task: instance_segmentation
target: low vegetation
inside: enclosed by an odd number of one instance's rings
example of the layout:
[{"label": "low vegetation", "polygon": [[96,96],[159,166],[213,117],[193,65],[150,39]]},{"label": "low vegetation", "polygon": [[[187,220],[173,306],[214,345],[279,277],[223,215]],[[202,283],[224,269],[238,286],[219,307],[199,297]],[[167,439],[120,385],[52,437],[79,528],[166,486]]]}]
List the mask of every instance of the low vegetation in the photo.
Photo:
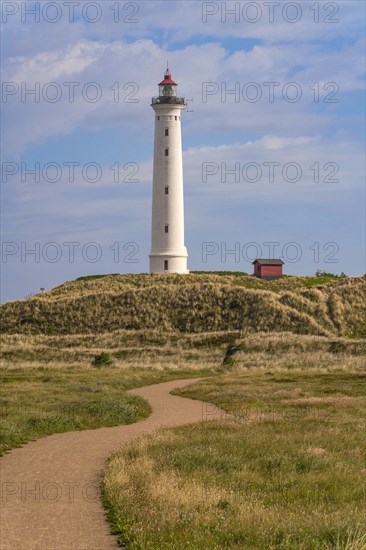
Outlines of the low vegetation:
[{"label": "low vegetation", "polygon": [[[136,396],[125,394],[126,390],[134,387],[152,384],[176,378],[176,374],[135,369],[133,373],[117,369],[65,368],[56,370],[51,367],[37,367],[33,368],[18,368],[1,371],[0,381],[1,385],[0,434],[0,455],[31,440],[55,433],[134,423],[150,415],[150,408],[146,401]],[[181,372],[182,377],[193,375]]]},{"label": "low vegetation", "polygon": [[234,374],[224,374],[178,391],[180,395],[216,403],[225,411],[220,417],[213,416],[208,404],[203,423],[162,431],[159,436],[142,438],[125,446],[111,458],[106,470],[103,486],[104,501],[115,533],[119,535],[119,542],[132,550],[224,549],[326,549],[361,550],[366,548],[366,524],[364,512],[364,413],[365,375],[362,371],[346,372],[330,364],[325,368],[311,371],[274,368],[270,371],[241,369]]},{"label": "low vegetation", "polygon": [[99,368],[105,366],[103,367],[108,367],[112,366],[113,363],[109,354],[110,353],[103,352],[95,356],[92,362],[92,366]]},{"label": "low vegetation", "polygon": [[156,330],[185,333],[239,331],[247,334],[260,331],[291,332],[298,334],[332,335],[356,338],[366,336],[366,314],[363,305],[366,299],[366,277],[342,278],[329,275],[309,277],[286,277],[272,281],[265,281],[243,274],[210,274],[195,273],[187,275],[125,275],[93,276],[66,283],[48,292],[43,292],[29,299],[4,304],[0,308],[0,321],[4,332],[9,333],[58,335],[63,334],[91,334],[119,330]]},{"label": "low vegetation", "polygon": [[93,364],[100,361],[99,357],[107,353],[114,368],[131,369],[132,374],[135,369],[143,368],[152,370],[193,371],[202,369],[211,370],[220,365],[226,347],[229,340],[235,337],[235,332],[193,334],[165,333],[161,331],[145,330],[134,331],[130,330],[118,330],[118,331],[94,334],[62,335],[56,336],[52,335],[4,334],[0,337],[0,356],[3,367],[9,369],[18,368],[31,368],[40,366],[53,368],[57,370],[69,367],[78,368],[83,367],[88,368]]},{"label": "low vegetation", "polygon": [[226,344],[219,336],[164,336],[154,332],[118,331],[114,333],[75,336],[1,335],[0,399],[0,454],[34,439],[55,433],[132,423],[144,418],[151,412],[146,402],[138,397],[126,394],[126,389],[174,379],[211,374],[221,363]]},{"label": "low vegetation", "polygon": [[365,340],[294,335],[290,333],[258,333],[239,338],[236,331],[197,334],[163,333],[156,331],[117,331],[113,333],[56,336],[4,334],[1,338],[1,359],[0,382],[1,408],[0,453],[33,439],[58,432],[134,422],[146,416],[150,410],[143,401],[125,394],[125,389],[171,379],[239,371],[245,369],[256,371],[271,370],[316,370],[320,367],[336,369],[340,371],[363,371],[366,346]]},{"label": "low vegetation", "polygon": [[115,533],[119,534],[121,544],[130,550],[233,549],[366,550],[364,507],[364,415],[366,335],[366,277],[351,278],[319,273],[313,277],[290,277],[264,282],[242,273],[194,273],[185,276],[115,275],[84,277],[28,299],[0,305],[1,335],[1,409],[0,454],[33,439],[53,433],[135,422],[149,415],[150,408],[143,400],[125,393],[129,388],[180,378],[207,375],[209,379],[183,390],[179,394],[219,405],[225,413],[212,418],[210,404],[203,423],[163,431],[160,435],[143,438],[124,447],[109,462],[103,485],[103,498]]}]

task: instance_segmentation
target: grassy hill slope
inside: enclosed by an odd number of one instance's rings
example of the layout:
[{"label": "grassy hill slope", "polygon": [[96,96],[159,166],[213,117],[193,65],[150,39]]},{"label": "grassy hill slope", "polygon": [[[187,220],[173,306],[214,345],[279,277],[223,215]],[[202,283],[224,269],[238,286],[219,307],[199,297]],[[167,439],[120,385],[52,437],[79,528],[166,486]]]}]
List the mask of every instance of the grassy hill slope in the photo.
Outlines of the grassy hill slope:
[{"label": "grassy hill slope", "polygon": [[123,329],[135,330],[148,329],[194,333],[237,330],[243,334],[261,331],[266,332],[287,332],[328,336],[332,335],[355,338],[366,336],[366,277],[355,278],[287,277],[273,281],[261,281],[247,274],[224,273],[193,273],[189,275],[151,276],[147,274],[131,275],[114,275],[83,277],[28,299],[4,304],[0,308],[0,321],[4,333],[42,334],[78,334],[99,333]]}]

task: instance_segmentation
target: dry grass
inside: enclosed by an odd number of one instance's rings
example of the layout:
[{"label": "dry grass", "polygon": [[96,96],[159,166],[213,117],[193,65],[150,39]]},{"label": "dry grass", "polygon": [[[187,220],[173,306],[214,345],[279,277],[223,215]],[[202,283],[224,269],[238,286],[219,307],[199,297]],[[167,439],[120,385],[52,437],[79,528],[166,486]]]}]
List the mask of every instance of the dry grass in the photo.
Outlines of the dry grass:
[{"label": "dry grass", "polygon": [[[211,374],[221,363],[225,347],[224,343],[213,348],[198,336],[187,337],[163,336],[157,333],[121,331],[113,334],[84,335],[76,336],[2,335],[0,381],[1,385],[0,432],[0,454],[27,441],[55,433],[135,422],[147,415],[150,409],[142,399],[126,395],[125,389],[173,379]],[[108,352],[112,360],[112,365],[99,368],[92,367],[93,358],[103,351]]]},{"label": "dry grass", "polygon": [[37,367],[41,365],[56,369],[89,367],[94,357],[104,351],[109,353],[113,361],[114,367],[126,370],[142,369],[151,370],[198,370],[203,369],[214,370],[220,365],[224,356],[228,340],[233,334],[216,333],[191,335],[185,334],[163,333],[159,331],[141,331],[122,330],[118,331],[96,334],[51,336],[41,335],[13,334],[3,334],[0,338],[1,350],[0,357],[2,366],[8,369]]},{"label": "dry grass", "polygon": [[366,295],[366,277],[339,279],[316,287],[308,285],[315,278],[288,277],[275,281],[261,281],[246,275],[191,274],[186,276],[113,275],[97,278],[88,278],[66,283],[55,289],[26,300],[4,304],[0,309],[1,321],[4,333],[46,334],[61,334],[100,333],[119,330],[156,330],[186,333],[237,331],[247,334],[260,331],[270,332],[275,331],[328,336],[362,337],[366,335],[366,315],[364,306]]},{"label": "dry grass", "polygon": [[44,366],[56,369],[89,367],[94,357],[104,351],[109,353],[116,368],[124,369],[187,370],[195,371],[203,368],[213,372],[218,369],[237,371],[255,368],[265,370],[285,368],[308,369],[326,368],[337,369],[363,369],[366,352],[366,342],[362,339],[350,339],[335,337],[296,335],[289,332],[271,333],[252,333],[238,339],[238,331],[212,332],[193,334],[156,331],[152,330],[120,330],[112,332],[89,334],[50,336],[46,335],[4,334],[0,337],[1,350],[0,357],[2,366],[8,369]]},{"label": "dry grass", "polygon": [[300,370],[308,371],[321,369],[327,371],[364,371],[366,351],[366,341],[362,339],[330,338],[317,336],[297,335],[289,333],[256,333],[232,340],[227,349],[223,367],[227,370],[238,373],[252,369],[259,371]]},{"label": "dry grass", "polygon": [[364,513],[364,412],[365,375],[351,371],[347,373],[330,368],[307,373],[303,370],[280,370],[272,373],[254,370],[211,378],[176,392],[185,396],[202,399],[218,404],[231,415],[212,418],[208,405],[206,421],[199,424],[163,431],[157,436],[148,436],[125,446],[110,459],[104,478],[104,500],[115,532],[130,550],[178,550],[189,548],[200,550],[213,549],[364,550],[366,546],[366,525]]}]

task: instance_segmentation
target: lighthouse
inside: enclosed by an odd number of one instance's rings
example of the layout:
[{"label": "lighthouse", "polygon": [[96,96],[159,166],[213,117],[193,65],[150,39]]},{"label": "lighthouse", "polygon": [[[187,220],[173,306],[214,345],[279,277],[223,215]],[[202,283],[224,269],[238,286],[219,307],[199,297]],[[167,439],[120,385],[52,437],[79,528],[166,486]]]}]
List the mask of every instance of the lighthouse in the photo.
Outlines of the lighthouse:
[{"label": "lighthouse", "polygon": [[154,274],[169,273],[188,273],[187,266],[188,253],[184,243],[184,210],[183,187],[182,147],[181,136],[181,113],[185,106],[185,98],[177,96],[177,85],[172,79],[170,71],[168,67],[164,74],[164,78],[159,85],[159,96],[152,98],[152,107],[155,113],[152,211],[150,273]]}]

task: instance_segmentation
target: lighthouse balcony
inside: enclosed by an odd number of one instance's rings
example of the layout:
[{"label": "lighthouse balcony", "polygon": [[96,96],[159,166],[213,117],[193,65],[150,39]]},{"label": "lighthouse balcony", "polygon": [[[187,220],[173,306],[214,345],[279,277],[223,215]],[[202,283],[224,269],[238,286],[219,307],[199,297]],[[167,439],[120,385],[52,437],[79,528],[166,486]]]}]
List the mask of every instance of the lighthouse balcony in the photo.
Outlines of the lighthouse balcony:
[{"label": "lighthouse balcony", "polygon": [[158,96],[156,97],[152,97],[152,105],[161,104],[176,104],[185,105],[185,100],[183,97],[169,96]]}]

